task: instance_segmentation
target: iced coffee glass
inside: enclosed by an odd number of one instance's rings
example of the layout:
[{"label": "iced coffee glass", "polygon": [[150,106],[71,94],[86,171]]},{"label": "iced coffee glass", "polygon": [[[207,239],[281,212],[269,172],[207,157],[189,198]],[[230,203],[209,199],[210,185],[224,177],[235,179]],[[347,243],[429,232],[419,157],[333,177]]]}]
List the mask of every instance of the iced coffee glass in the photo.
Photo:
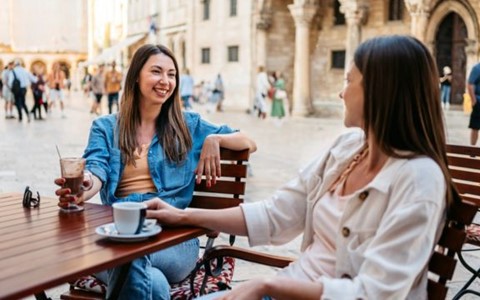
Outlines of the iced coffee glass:
[{"label": "iced coffee glass", "polygon": [[[86,160],[83,158],[76,158],[71,157],[67,158],[60,158],[61,175],[65,180],[63,187],[70,189],[70,193],[66,196],[79,196],[83,191],[87,190],[92,187],[87,188],[83,185],[84,180],[91,180],[91,174],[85,172],[85,166]],[[68,207],[60,208],[65,212],[74,212],[83,211],[83,206],[78,205],[74,203],[69,203]]]}]

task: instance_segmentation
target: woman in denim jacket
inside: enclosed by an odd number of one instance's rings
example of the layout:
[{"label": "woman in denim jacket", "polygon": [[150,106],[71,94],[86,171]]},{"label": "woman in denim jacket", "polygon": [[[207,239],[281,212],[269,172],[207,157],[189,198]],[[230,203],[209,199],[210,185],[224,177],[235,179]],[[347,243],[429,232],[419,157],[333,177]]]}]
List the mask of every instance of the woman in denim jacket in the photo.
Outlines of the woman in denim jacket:
[{"label": "woman in denim jacket", "polygon": [[[84,156],[87,160],[86,169],[92,173],[91,189],[85,192],[82,196],[75,198],[68,196],[69,190],[65,188],[58,189],[56,193],[59,197],[59,206],[66,207],[69,202],[81,203],[91,198],[99,191],[103,204],[108,205],[121,201],[132,201],[139,202],[155,198],[160,198],[176,208],[183,209],[189,205],[192,197],[195,181],[199,183],[203,174],[206,178],[207,186],[213,185],[220,174],[220,147],[238,150],[249,148],[251,152],[256,150],[256,144],[243,134],[226,126],[218,126],[202,120],[198,114],[190,112],[182,112],[178,91],[179,85],[179,75],[177,62],[170,50],[163,46],[145,45],[138,49],[133,58],[127,75],[119,113],[101,117],[93,122]],[[193,268],[198,257],[199,246],[197,238],[133,261],[125,283],[119,293],[121,299],[169,299],[169,284],[183,280]],[[119,274],[119,268],[97,274],[108,283],[108,298]],[[64,179],[60,178],[54,181],[59,186],[64,185]]]},{"label": "woman in denim jacket", "polygon": [[359,45],[346,75],[346,82],[340,95],[345,105],[344,125],[358,128],[340,136],[330,148],[317,158],[295,178],[279,190],[269,199],[244,204],[240,207],[216,211],[196,209],[179,210],[160,200],[148,201],[147,217],[157,217],[164,224],[192,224],[237,235],[247,235],[251,245],[283,244],[303,233],[302,253],[297,260],[282,270],[273,278],[261,278],[240,284],[224,295],[211,295],[212,299],[253,300],[268,296],[277,299],[395,299],[427,299],[427,265],[445,223],[446,211],[451,203],[459,200],[447,168],[444,123],[439,99],[438,72],[429,50],[415,38],[404,36],[385,36],[372,39]]}]

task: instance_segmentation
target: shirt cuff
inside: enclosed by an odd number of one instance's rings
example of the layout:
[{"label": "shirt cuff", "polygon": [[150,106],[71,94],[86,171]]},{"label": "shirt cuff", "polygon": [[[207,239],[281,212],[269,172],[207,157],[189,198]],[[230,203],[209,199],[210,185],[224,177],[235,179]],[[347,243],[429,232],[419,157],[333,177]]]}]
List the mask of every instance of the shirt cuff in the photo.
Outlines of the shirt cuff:
[{"label": "shirt cuff", "polygon": [[247,228],[248,233],[249,245],[252,246],[264,245],[269,244],[270,240],[270,227],[268,223],[268,216],[266,212],[264,202],[255,202],[253,203],[244,203],[240,205],[243,211]]}]

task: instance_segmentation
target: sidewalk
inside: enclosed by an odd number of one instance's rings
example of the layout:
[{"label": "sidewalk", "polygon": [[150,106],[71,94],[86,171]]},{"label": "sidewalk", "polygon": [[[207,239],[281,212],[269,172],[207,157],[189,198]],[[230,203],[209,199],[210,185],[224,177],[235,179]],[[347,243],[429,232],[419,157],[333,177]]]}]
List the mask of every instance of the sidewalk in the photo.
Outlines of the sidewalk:
[{"label": "sidewalk", "polygon": [[[96,116],[89,114],[91,99],[83,99],[81,93],[72,93],[71,98],[66,100],[66,119],[61,118],[58,106],[45,120],[20,123],[16,120],[5,120],[3,110],[0,114],[0,146],[2,150],[0,176],[0,192],[23,192],[27,184],[34,190],[38,190],[42,196],[54,196],[55,187],[53,180],[60,172],[55,145],[59,146],[62,156],[76,156],[81,155],[86,144],[91,123]],[[258,150],[251,157],[250,163],[252,175],[248,179],[245,201],[260,201],[272,194],[275,190],[294,176],[300,167],[307,163],[329,145],[337,135],[345,130],[342,119],[337,117],[325,118],[287,118],[281,124],[270,119],[261,120],[243,112],[229,111],[227,101],[226,112],[206,114],[205,107],[194,106],[207,119],[215,123],[227,123],[231,126],[246,132],[257,142]],[[451,110],[446,112],[446,119],[449,143],[469,144],[468,118],[460,111]],[[274,269],[237,261],[234,280],[238,282],[268,274],[274,274]],[[286,245],[275,247],[257,247],[257,250],[294,257],[299,255],[300,237]],[[449,300],[465,279],[465,272],[459,267],[451,286]],[[54,299],[59,299],[59,295],[69,288],[65,285],[51,291],[48,295]],[[237,238],[236,246],[249,246],[245,238]],[[479,256],[470,255],[474,259],[480,264]],[[227,242],[226,236],[222,236],[223,242]],[[31,106],[30,98],[27,104]],[[108,111],[104,106],[103,111]],[[462,299],[474,299],[466,297]]]}]

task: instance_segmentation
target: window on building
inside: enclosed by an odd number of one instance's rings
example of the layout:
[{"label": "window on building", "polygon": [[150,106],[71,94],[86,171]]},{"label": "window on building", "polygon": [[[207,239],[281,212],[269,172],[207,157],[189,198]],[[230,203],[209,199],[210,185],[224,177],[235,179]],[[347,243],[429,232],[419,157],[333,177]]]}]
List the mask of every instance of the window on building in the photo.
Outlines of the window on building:
[{"label": "window on building", "polygon": [[235,0],[230,0],[230,16],[237,16],[237,1]]},{"label": "window on building", "polygon": [[228,49],[228,62],[238,62],[239,60],[239,46],[229,46]]},{"label": "window on building", "polygon": [[334,0],[334,25],[342,25],[346,24],[345,18],[344,14],[340,11],[340,4],[339,0]]},{"label": "window on building", "polygon": [[203,0],[203,20],[209,20],[210,16],[210,0]]},{"label": "window on building", "polygon": [[331,63],[332,69],[344,69],[345,67],[345,63],[346,51],[344,50],[333,50],[331,53]]},{"label": "window on building", "polygon": [[209,64],[210,62],[210,48],[202,48],[201,51],[201,63],[204,64]]},{"label": "window on building", "polygon": [[403,4],[404,0],[389,0],[388,3],[388,19],[389,21],[393,21],[402,20],[403,18],[403,8],[404,8]]}]

